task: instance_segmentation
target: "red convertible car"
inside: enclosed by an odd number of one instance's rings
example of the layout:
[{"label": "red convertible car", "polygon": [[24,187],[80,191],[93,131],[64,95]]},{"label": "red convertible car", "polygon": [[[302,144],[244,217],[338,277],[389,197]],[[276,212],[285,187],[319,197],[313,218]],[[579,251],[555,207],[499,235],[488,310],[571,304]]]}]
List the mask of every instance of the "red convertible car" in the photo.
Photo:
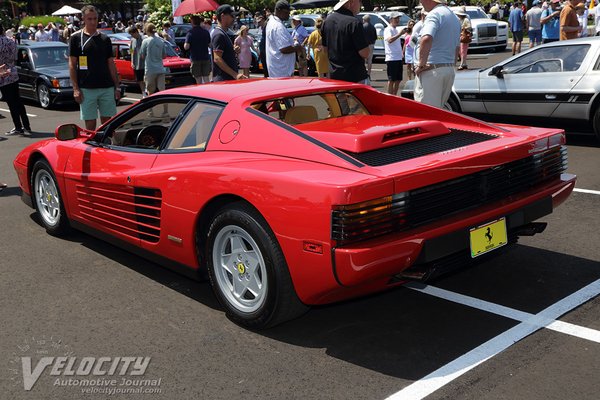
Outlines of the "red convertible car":
[{"label": "red convertible car", "polygon": [[332,302],[394,287],[410,279],[426,279],[493,254],[519,236],[540,233],[546,224],[534,221],[549,214],[571,194],[576,177],[565,173],[568,164],[563,130],[489,124],[465,116],[382,93],[367,86],[331,80],[288,78],[218,83],[167,90],[131,106],[91,133],[71,124],[58,127],[54,138],[34,143],[19,153],[14,162],[25,202],[36,209],[48,233],[59,235],[70,227],[89,232],[195,277],[206,270],[215,292],[231,320],[249,328],[265,328],[299,315],[310,305]]}]

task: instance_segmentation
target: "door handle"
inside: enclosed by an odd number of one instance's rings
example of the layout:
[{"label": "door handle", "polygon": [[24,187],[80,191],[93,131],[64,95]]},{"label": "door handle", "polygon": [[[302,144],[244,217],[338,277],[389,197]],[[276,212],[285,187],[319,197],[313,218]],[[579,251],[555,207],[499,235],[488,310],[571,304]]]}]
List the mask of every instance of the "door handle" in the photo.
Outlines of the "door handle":
[{"label": "door handle", "polygon": [[552,94],[546,94],[545,97],[548,100],[556,100],[557,96]]}]

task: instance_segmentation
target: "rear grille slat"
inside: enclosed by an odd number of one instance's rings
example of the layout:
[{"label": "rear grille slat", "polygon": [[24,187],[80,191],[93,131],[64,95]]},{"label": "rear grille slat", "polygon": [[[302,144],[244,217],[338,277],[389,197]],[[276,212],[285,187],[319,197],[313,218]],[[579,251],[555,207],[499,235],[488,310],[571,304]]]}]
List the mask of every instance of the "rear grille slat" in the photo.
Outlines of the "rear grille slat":
[{"label": "rear grille slat", "polygon": [[440,152],[452,150],[497,138],[497,135],[449,128],[450,133],[425,139],[393,146],[360,153],[350,152],[345,153],[369,166],[379,166],[386,165]]}]

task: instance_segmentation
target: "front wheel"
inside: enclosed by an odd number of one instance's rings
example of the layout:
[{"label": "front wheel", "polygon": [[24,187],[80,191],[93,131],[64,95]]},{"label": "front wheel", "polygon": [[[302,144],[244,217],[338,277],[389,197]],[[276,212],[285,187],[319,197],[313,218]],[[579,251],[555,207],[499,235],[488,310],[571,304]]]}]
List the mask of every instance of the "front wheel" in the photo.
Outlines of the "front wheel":
[{"label": "front wheel", "polygon": [[48,86],[43,83],[40,83],[37,88],[37,92],[38,100],[39,103],[42,108],[46,109],[50,108],[51,102],[50,95],[50,91],[48,87]]},{"label": "front wheel", "polygon": [[252,207],[245,203],[239,202],[222,209],[213,220],[209,228],[205,251],[207,258],[209,276],[214,292],[231,320],[245,327],[253,329],[264,329],[296,317],[306,311],[307,307],[302,304],[296,295],[283,254],[273,234],[263,217]]},{"label": "front wheel", "polygon": [[45,160],[41,160],[36,162],[33,168],[31,180],[31,185],[34,205],[47,232],[53,235],[60,235],[66,233],[69,227],[68,220],[64,208],[61,195],[59,190],[55,176],[51,168]]}]

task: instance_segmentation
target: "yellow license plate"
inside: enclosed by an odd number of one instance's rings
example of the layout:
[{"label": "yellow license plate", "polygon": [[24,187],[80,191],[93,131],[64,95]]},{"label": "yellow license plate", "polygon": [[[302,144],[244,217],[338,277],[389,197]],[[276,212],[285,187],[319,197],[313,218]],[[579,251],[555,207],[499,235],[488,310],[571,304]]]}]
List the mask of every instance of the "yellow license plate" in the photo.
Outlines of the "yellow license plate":
[{"label": "yellow license plate", "polygon": [[476,257],[503,246],[507,244],[507,234],[505,217],[477,227],[470,229],[470,245],[472,258]]}]

